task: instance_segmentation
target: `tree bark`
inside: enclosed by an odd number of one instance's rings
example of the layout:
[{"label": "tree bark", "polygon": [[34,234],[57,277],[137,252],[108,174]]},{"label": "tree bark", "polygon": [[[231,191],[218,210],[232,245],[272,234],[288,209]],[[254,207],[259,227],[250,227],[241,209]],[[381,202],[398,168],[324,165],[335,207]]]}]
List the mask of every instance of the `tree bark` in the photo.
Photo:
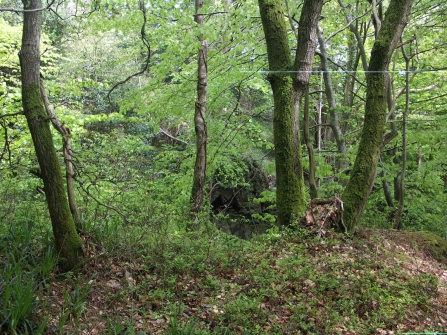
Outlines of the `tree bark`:
[{"label": "tree bark", "polygon": [[402,53],[404,57],[406,65],[406,74],[405,72],[406,86],[405,84],[406,89],[405,110],[403,111],[402,130],[402,161],[400,185],[399,201],[398,208],[396,212],[395,219],[394,228],[399,230],[402,229],[402,216],[404,204],[405,190],[405,180],[407,160],[407,151],[406,147],[407,143],[407,136],[406,132],[407,122],[407,117],[409,108],[410,80],[409,74],[410,68],[410,57],[408,57],[405,51],[404,46],[402,46]]},{"label": "tree bark", "polygon": [[[270,74],[268,79],[272,88],[274,100],[274,120],[273,120],[277,185],[277,208],[279,225],[291,225],[296,217],[304,213],[306,206],[304,190],[304,183],[301,154],[301,145],[299,139],[299,102],[307,88],[311,71],[316,43],[315,39],[316,25],[320,15],[323,0],[313,1],[304,1],[298,33],[298,43],[295,62],[292,63],[287,29],[281,0],[258,0],[259,6],[266,42]],[[297,71],[296,75],[292,75],[292,71]]]},{"label": "tree bark", "polygon": [[308,89],[310,77],[312,70],[317,42],[317,36],[318,22],[320,18],[323,4],[323,0],[308,0],[304,2],[299,21],[297,36],[297,45],[294,66],[296,73],[293,83],[294,95],[294,118],[293,135],[294,161],[295,171],[300,182],[299,185],[304,195],[304,183],[302,163],[302,151],[300,139],[300,103],[303,96]]},{"label": "tree bark", "polygon": [[[196,138],[196,157],[194,169],[194,176],[191,197],[193,213],[199,213],[202,209],[205,191],[206,179],[206,166],[207,162],[206,157],[207,135],[207,129],[205,116],[206,106],[207,84],[207,60],[208,46],[207,41],[200,36],[201,47],[198,53],[198,65],[197,88],[197,99],[195,105],[195,114],[194,119]],[[196,0],[196,9],[195,20],[198,25],[203,26],[203,15],[199,13],[204,4],[204,0]]]},{"label": "tree bark", "polygon": [[[22,46],[20,53],[21,76],[22,82],[22,100],[24,111],[33,141],[41,172],[55,240],[56,250],[59,254],[61,270],[66,271],[74,269],[80,262],[83,254],[82,249],[82,240],[77,234],[75,226],[68,204],[64,187],[64,183],[59,161],[54,146],[47,113],[43,103],[43,99],[40,89],[40,38],[42,18],[42,11],[25,11],[24,15]],[[28,0],[23,2],[25,10],[32,10],[41,7],[41,0]]]},{"label": "tree bark", "polygon": [[382,145],[387,113],[386,86],[385,73],[388,68],[392,54],[407,22],[413,0],[391,0],[383,22],[372,50],[367,76],[367,88],[365,110],[365,119],[357,156],[351,174],[348,184],[342,196],[345,204],[343,216],[344,224],[349,232],[353,233],[362,215],[375,179],[380,149]]},{"label": "tree bark", "polygon": [[319,54],[321,62],[321,67],[323,72],[323,76],[325,87],[325,92],[329,107],[330,121],[330,126],[334,134],[335,139],[337,146],[338,151],[341,156],[337,164],[339,168],[344,169],[348,168],[347,153],[346,144],[344,138],[339,122],[339,118],[336,103],[335,96],[332,83],[332,77],[330,73],[329,68],[326,49],[326,42],[322,30],[318,27],[317,33],[319,45],[320,52]]},{"label": "tree bark", "polygon": [[310,123],[309,108],[309,90],[307,90],[304,100],[304,116],[303,135],[306,146],[308,151],[309,163],[309,191],[311,200],[318,198],[318,189],[317,189],[315,176],[316,170],[315,157],[313,143],[312,144],[309,128]]},{"label": "tree bark", "polygon": [[[382,185],[384,193],[385,198],[387,203],[387,206],[391,208],[394,208],[394,204],[391,193],[389,185],[387,179],[386,181],[386,176],[385,165],[382,161],[382,173],[381,172],[382,181]],[[379,158],[381,161],[383,160],[380,158]]]}]

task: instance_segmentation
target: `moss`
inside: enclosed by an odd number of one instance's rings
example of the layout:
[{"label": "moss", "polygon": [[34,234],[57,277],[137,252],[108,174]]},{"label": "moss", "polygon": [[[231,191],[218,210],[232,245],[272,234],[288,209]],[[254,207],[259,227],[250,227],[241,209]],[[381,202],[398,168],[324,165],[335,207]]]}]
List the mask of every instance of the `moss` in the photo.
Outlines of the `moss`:
[{"label": "moss", "polygon": [[407,245],[414,249],[414,250],[422,252],[432,257],[440,263],[447,264],[447,240],[431,232],[425,231],[389,231],[385,234],[390,236],[390,238],[398,243]]},{"label": "moss", "polygon": [[283,75],[276,77],[272,83],[275,105],[274,128],[275,155],[277,179],[277,201],[278,219],[281,225],[291,225],[295,217],[305,210],[305,205],[304,194],[294,168],[292,137],[293,118],[292,99],[292,77]]},{"label": "moss", "polygon": [[379,154],[386,123],[387,106],[386,102],[385,81],[383,70],[387,69],[396,41],[400,37],[408,17],[411,6],[411,0],[393,0],[390,4],[386,13],[384,22],[372,49],[367,78],[367,91],[365,109],[365,119],[357,156],[351,174],[350,179],[342,196],[345,206],[343,217],[344,223],[350,233],[353,233],[364,211],[375,177]]},{"label": "moss", "polygon": [[56,248],[60,258],[60,267],[64,272],[74,269],[80,262],[82,258],[82,240],[77,234],[74,221],[70,211],[64,185],[64,180],[61,169],[59,160],[55,149],[50,127],[50,122],[42,101],[39,84],[30,84],[23,91],[23,103],[25,114],[33,141],[44,184],[46,198],[51,219]]},{"label": "moss", "polygon": [[419,232],[410,232],[414,235],[414,239],[420,249],[428,253],[432,256],[438,261],[442,263],[447,264],[447,240],[433,233],[425,231]]},{"label": "moss", "polygon": [[292,62],[287,32],[287,27],[284,18],[284,13],[282,7],[282,0],[259,0],[259,5],[263,28],[266,38],[269,66],[269,70],[274,71],[282,71],[287,70],[291,67]]},{"label": "moss", "polygon": [[[296,175],[294,161],[293,134],[294,111],[293,106],[294,96],[292,75],[288,72],[292,67],[292,62],[287,29],[281,0],[259,0],[259,5],[263,28],[265,33],[270,73],[268,77],[273,91],[274,101],[274,119],[273,123],[277,180],[277,204],[278,220],[281,225],[291,225],[296,217],[304,213],[306,207],[304,191],[304,183],[303,178]],[[301,153],[298,149],[299,161]]]}]

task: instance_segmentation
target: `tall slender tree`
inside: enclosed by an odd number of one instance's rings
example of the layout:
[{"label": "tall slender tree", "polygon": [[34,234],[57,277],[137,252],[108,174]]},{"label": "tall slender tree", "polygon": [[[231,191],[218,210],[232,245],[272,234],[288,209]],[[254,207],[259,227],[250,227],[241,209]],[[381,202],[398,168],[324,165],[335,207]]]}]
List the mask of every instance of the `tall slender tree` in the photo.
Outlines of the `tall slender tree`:
[{"label": "tall slender tree", "polygon": [[404,29],[412,6],[413,0],[391,0],[372,49],[367,76],[367,88],[365,108],[365,119],[357,156],[346,188],[342,196],[345,203],[343,216],[344,224],[349,232],[353,232],[362,215],[375,179],[377,166],[385,130],[387,111],[387,100],[386,96],[387,78],[389,78],[386,74],[393,53]]},{"label": "tall slender tree", "polygon": [[[198,53],[197,93],[197,99],[195,105],[195,112],[194,121],[196,137],[196,158],[195,162],[193,184],[191,197],[192,203],[192,212],[197,213],[201,211],[204,199],[206,178],[206,162],[207,129],[205,115],[206,107],[207,85],[207,60],[208,46],[207,41],[203,39],[203,35],[200,33],[199,40],[201,44]],[[203,16],[200,11],[204,5],[204,0],[196,0],[195,7],[195,21],[199,26],[203,26]]]},{"label": "tall slender tree", "polygon": [[33,141],[43,180],[45,193],[52,224],[53,232],[55,239],[56,249],[60,257],[60,266],[63,271],[70,271],[80,263],[82,255],[82,240],[77,234],[74,221],[70,211],[64,187],[64,182],[59,160],[56,153],[50,128],[50,119],[45,109],[40,86],[40,39],[42,24],[42,8],[41,0],[23,0],[24,14],[22,44],[21,50],[19,55],[21,68],[22,92],[22,100],[24,112]]},{"label": "tall slender tree", "polygon": [[330,122],[330,126],[334,135],[335,140],[337,145],[338,152],[341,156],[338,162],[338,168],[345,169],[348,167],[347,157],[347,150],[345,141],[344,136],[339,123],[339,117],[337,109],[337,104],[335,98],[335,94],[332,82],[332,75],[331,75],[328,63],[328,58],[326,48],[326,41],[322,29],[318,26],[317,34],[319,45],[319,55],[321,63],[321,67],[323,74],[325,93],[329,108]]},{"label": "tall slender tree", "polygon": [[304,191],[304,182],[301,155],[301,146],[299,138],[299,111],[300,101],[308,86],[316,45],[316,30],[322,7],[323,0],[306,0],[303,5],[297,35],[297,49],[294,62],[292,60],[288,34],[281,0],[258,0],[259,6],[266,41],[269,67],[268,79],[272,88],[274,100],[274,117],[273,122],[277,184],[277,202],[278,220],[280,225],[290,225],[296,217],[304,212],[306,205]]},{"label": "tall slender tree", "polygon": [[404,204],[405,188],[404,189],[407,165],[407,117],[409,108],[410,100],[410,64],[411,58],[407,54],[403,45],[401,48],[403,56],[405,60],[406,67],[405,78],[405,108],[403,112],[402,119],[402,163],[400,179],[399,198],[399,202],[395,217],[394,228],[399,230],[402,229],[402,217]]}]

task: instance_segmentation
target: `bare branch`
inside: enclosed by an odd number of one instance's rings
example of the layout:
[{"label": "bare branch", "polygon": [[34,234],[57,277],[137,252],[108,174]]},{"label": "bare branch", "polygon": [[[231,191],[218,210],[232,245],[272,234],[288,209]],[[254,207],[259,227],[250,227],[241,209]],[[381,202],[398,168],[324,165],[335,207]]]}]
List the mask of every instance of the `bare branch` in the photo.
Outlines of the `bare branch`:
[{"label": "bare branch", "polygon": [[151,51],[150,44],[147,38],[145,28],[147,21],[146,8],[145,10],[144,4],[141,0],[139,3],[140,9],[143,15],[143,23],[141,29],[141,38],[143,43],[147,49],[147,55],[145,64],[143,69],[140,71],[129,76],[125,79],[115,84],[109,91],[107,95],[107,98],[110,104],[110,95],[117,87],[126,83],[131,79],[137,76],[141,75],[146,72],[149,66],[151,54]]},{"label": "bare branch", "polygon": [[377,36],[381,28],[381,21],[378,14],[376,6],[377,6],[376,1],[377,0],[372,0],[372,10],[375,22],[376,36]]},{"label": "bare branch", "polygon": [[188,145],[188,143],[187,142],[177,138],[173,136],[164,130],[160,127],[159,131],[165,135],[173,140],[177,141],[183,144]]},{"label": "bare branch", "polygon": [[[370,12],[365,12],[365,13],[356,17],[355,17],[348,21],[348,23],[344,26],[336,31],[332,33],[326,38],[326,42],[328,42],[328,41],[339,33],[347,28],[350,28],[353,23],[357,20],[367,15]],[[347,16],[346,19],[348,19]]]},{"label": "bare branch", "polygon": [[35,12],[49,10],[56,0],[52,0],[52,2],[45,7],[34,9],[13,9],[15,8],[4,9],[0,8],[0,12],[9,12],[20,13],[31,12]]}]

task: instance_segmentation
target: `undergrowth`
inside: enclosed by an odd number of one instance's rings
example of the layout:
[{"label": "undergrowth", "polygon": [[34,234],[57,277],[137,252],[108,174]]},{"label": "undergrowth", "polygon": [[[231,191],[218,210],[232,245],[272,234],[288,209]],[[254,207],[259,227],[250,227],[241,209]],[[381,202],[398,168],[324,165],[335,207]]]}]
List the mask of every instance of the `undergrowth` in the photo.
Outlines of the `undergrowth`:
[{"label": "undergrowth", "polygon": [[204,224],[199,232],[166,231],[144,236],[144,228],[116,224],[112,231],[113,244],[108,239],[107,230],[93,229],[82,234],[90,260],[81,273],[57,275],[56,259],[52,250],[48,232],[23,222],[3,230],[1,255],[2,273],[0,286],[2,331],[14,334],[61,334],[86,332],[94,334],[249,334],[370,334],[379,331],[391,332],[428,329],[427,320],[432,320],[431,329],[437,330],[431,301],[437,296],[438,279],[431,273],[411,272],[404,266],[406,258],[398,255],[404,251],[394,247],[383,237],[376,235],[350,238],[333,234],[324,238],[318,238],[301,229],[279,232],[274,229],[247,242],[218,231]]}]

